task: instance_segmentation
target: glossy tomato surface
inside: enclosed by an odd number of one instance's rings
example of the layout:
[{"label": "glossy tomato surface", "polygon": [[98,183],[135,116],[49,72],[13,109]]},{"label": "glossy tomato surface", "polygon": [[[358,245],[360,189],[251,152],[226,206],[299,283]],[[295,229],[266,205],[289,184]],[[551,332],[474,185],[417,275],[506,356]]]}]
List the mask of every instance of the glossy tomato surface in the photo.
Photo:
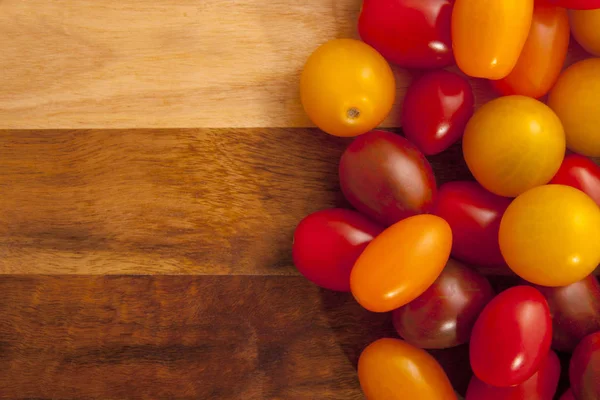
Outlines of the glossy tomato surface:
[{"label": "glossy tomato surface", "polygon": [[351,290],[358,303],[368,310],[376,312],[388,312],[405,305],[419,296],[437,279],[447,262],[450,254],[452,239],[451,229],[443,219],[433,215],[424,214],[410,217],[395,224],[388,228],[370,243],[357,260],[351,273]]},{"label": "glossy tomato surface", "polygon": [[511,387],[497,387],[489,385],[481,381],[475,375],[471,380],[466,395],[466,400],[552,400],[556,392],[561,370],[559,357],[551,350],[541,363],[538,371],[526,381],[518,385]]},{"label": "glossy tomato surface", "polygon": [[417,68],[437,68],[447,66],[453,63],[450,25],[452,10],[452,0],[364,0],[358,23],[358,31],[361,38],[376,49],[389,61],[404,67]]},{"label": "glossy tomato surface", "polygon": [[456,400],[456,396],[449,380],[441,366],[430,354],[399,339],[384,338],[378,340],[367,346],[360,356],[358,364],[358,374],[361,387],[367,400],[404,400],[408,399],[431,400]]},{"label": "glossy tomato surface", "polygon": [[560,120],[550,108],[541,102],[525,96],[506,96],[491,101],[481,107],[468,122],[463,139],[463,151],[466,163],[478,182],[489,191],[502,196],[514,197],[531,188],[548,183],[557,172],[563,160],[565,151],[565,135]]},{"label": "glossy tomato surface", "polygon": [[406,305],[393,311],[393,323],[400,336],[409,343],[420,348],[439,349],[454,347],[468,342],[472,328],[483,307],[493,298],[494,292],[487,278],[458,262],[450,259],[445,268],[435,282],[420,296]]},{"label": "glossy tomato surface", "polygon": [[598,104],[600,104],[600,58],[591,58],[573,64],[561,74],[555,85],[550,92],[548,99],[548,105],[553,109],[560,119],[564,128],[568,148],[574,152],[593,157],[600,157],[600,112],[598,112]]},{"label": "glossy tomato surface", "polygon": [[596,9],[600,8],[600,0],[544,0],[545,2],[569,9]]},{"label": "glossy tomato surface", "polygon": [[597,242],[600,237],[600,209],[592,199],[584,193],[571,187],[562,185],[545,185],[530,190],[518,197],[509,205],[502,219],[499,234],[500,249],[509,267],[518,275],[528,281],[539,285],[552,287],[569,285],[584,278],[594,270],[600,262],[600,247]]},{"label": "glossy tomato surface", "polygon": [[327,209],[310,214],[300,222],[295,231],[292,251],[294,263],[297,268],[307,279],[324,288],[339,291],[350,291],[350,272],[356,260],[371,240],[384,230],[380,227],[355,211],[340,209]]},{"label": "glossy tomato surface", "polygon": [[309,57],[302,72],[300,87],[301,101],[305,111],[314,124],[325,132],[336,136],[351,137],[365,133],[379,125],[389,113],[394,102],[396,92],[394,75],[387,61],[374,49],[361,41],[350,39],[334,39],[318,47]]},{"label": "glossy tomato surface", "polygon": [[502,79],[510,73],[516,64],[528,35],[532,19],[534,4],[533,0],[455,0],[451,26],[454,53],[457,65],[466,74],[473,77],[492,79]]},{"label": "glossy tomato surface", "polygon": [[490,385],[501,387],[506,387],[521,384],[531,377],[538,369],[541,363],[547,355],[550,348],[552,333],[552,325],[550,313],[547,302],[542,294],[534,288],[529,286],[517,286],[506,290],[497,295],[483,310],[474,326],[470,343],[470,360],[473,371],[477,378]]},{"label": "glossy tomato surface", "polygon": [[535,98],[539,98],[548,93],[560,75],[567,53],[570,35],[568,14],[564,8],[543,4],[536,4],[533,15],[531,27],[526,41],[515,67],[504,79],[492,82],[501,94],[506,95],[518,94]]},{"label": "glossy tomato surface", "polygon": [[576,400],[571,389],[569,388],[560,398],[559,400]]},{"label": "glossy tomato surface", "polygon": [[360,212],[387,226],[409,216],[430,211],[437,191],[435,179],[431,166],[417,147],[399,135],[384,131],[372,131],[355,139],[343,153],[339,166],[340,186],[347,200]]},{"label": "glossy tomato surface", "polygon": [[597,28],[600,26],[600,4],[598,5],[599,9],[591,10],[573,10],[569,11],[569,15],[571,24],[571,31],[573,36],[582,47],[591,54],[596,56],[600,56],[600,29]]},{"label": "glossy tomato surface", "polygon": [[555,176],[550,183],[571,186],[581,190],[589,196],[600,206],[600,167],[593,161],[587,157],[576,154],[570,154],[565,157],[560,168]]},{"label": "glossy tomato surface", "polygon": [[453,235],[452,256],[458,259],[474,265],[506,268],[504,260],[501,254],[498,242],[498,233],[502,217],[511,200],[507,198],[493,194],[481,187],[477,182],[463,181],[445,183],[440,187],[434,209],[434,213],[447,221],[451,227]]},{"label": "glossy tomato surface", "polygon": [[595,276],[590,275],[585,278],[570,285],[559,287],[550,287],[536,286],[539,291],[544,295],[549,305],[553,320],[553,338],[552,347],[559,351],[571,352],[585,336],[600,330],[600,286]]},{"label": "glossy tomato surface", "polygon": [[569,377],[573,393],[577,400],[595,400],[600,399],[600,331],[585,337],[577,346],[571,358],[569,368]]},{"label": "glossy tomato surface", "polygon": [[428,73],[414,81],[409,87],[404,98],[402,117],[402,125],[405,136],[419,148],[424,154],[429,155],[440,153],[459,140],[463,133],[464,129],[474,110],[474,98],[472,89],[468,81],[462,76],[443,70]]}]

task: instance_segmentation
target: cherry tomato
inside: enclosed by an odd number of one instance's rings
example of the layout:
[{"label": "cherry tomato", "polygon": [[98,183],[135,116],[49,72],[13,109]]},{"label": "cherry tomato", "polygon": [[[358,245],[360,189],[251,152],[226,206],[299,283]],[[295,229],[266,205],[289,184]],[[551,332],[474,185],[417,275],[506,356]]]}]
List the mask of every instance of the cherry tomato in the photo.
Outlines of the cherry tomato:
[{"label": "cherry tomato", "polygon": [[569,11],[569,15],[571,24],[571,30],[573,35],[576,40],[585,50],[594,55],[600,56],[600,31],[598,27],[600,24],[600,1],[598,4],[598,9],[592,10],[573,10]]},{"label": "cherry tomato", "polygon": [[560,184],[574,187],[584,192],[589,196],[600,206],[600,167],[587,157],[575,154],[571,154],[566,156],[559,170],[555,176],[550,182],[554,184]]},{"label": "cherry tomato", "polygon": [[389,113],[395,99],[395,79],[389,64],[376,50],[361,41],[349,39],[334,39],[320,46],[308,59],[302,72],[300,90],[303,107],[312,122],[325,132],[337,136],[351,137],[362,134],[378,126]]},{"label": "cherry tomato", "polygon": [[600,58],[592,58],[575,63],[562,73],[549,95],[548,104],[555,112],[562,122],[566,137],[567,147],[575,152],[592,157],[600,157],[600,114],[597,109],[600,102]]},{"label": "cherry tomato", "polygon": [[419,68],[437,68],[447,66],[453,63],[450,25],[452,9],[452,0],[364,0],[358,23],[358,31],[361,38],[376,49],[389,61],[404,67]]},{"label": "cherry tomato", "polygon": [[466,163],[478,182],[489,191],[502,196],[514,197],[531,188],[548,183],[559,169],[565,153],[565,135],[560,121],[550,108],[535,99],[522,96],[508,96],[493,100],[481,107],[468,122],[463,139],[463,151]]},{"label": "cherry tomato", "polygon": [[529,190],[514,200],[507,209],[502,219],[499,234],[500,249],[508,265],[517,275],[530,282],[544,286],[566,286],[582,279],[591,273],[600,262],[600,247],[597,242],[600,237],[600,209],[591,198],[580,191],[571,187],[562,185],[546,185]]},{"label": "cherry tomato", "polygon": [[569,368],[569,377],[573,393],[577,400],[596,400],[600,399],[600,331],[585,337],[577,346],[571,358]]},{"label": "cherry tomato", "polygon": [[475,376],[471,379],[466,395],[466,400],[552,400],[557,390],[561,370],[559,358],[553,351],[550,351],[541,364],[538,371],[531,377],[521,384],[511,387],[494,387],[483,382]]},{"label": "cherry tomato", "polygon": [[541,293],[533,287],[527,286],[515,286],[500,293],[484,308],[476,322],[472,332],[470,344],[470,360],[472,369],[477,378],[490,385],[501,387],[507,387],[521,384],[531,377],[539,368],[540,364],[547,355],[550,348],[552,333],[552,327],[551,318],[547,302]]},{"label": "cherry tomato", "polygon": [[393,133],[382,131],[372,131],[355,139],[342,155],[339,167],[340,183],[342,191],[349,202],[362,213],[387,226],[409,216],[430,211],[433,204],[437,190],[432,168],[421,152],[409,141]]},{"label": "cherry tomato", "polygon": [[459,75],[443,70],[431,72],[418,79],[409,86],[404,99],[402,117],[402,125],[405,136],[427,155],[437,154],[445,150],[461,138],[467,123],[473,113],[474,107],[474,98],[472,89],[468,81]]},{"label": "cherry tomato", "polygon": [[424,214],[407,218],[388,228],[370,243],[357,260],[351,273],[351,290],[357,301],[368,310],[376,312],[387,312],[403,306],[421,295],[439,276],[449,258],[451,248],[452,236],[450,227],[443,219],[432,215]]},{"label": "cherry tomato", "polygon": [[569,9],[596,9],[600,8],[600,0],[544,0],[548,3],[553,4],[557,6]]},{"label": "cherry tomato", "polygon": [[560,398],[559,400],[576,400],[571,389],[569,388]]},{"label": "cherry tomato", "polygon": [[600,286],[597,280],[592,274],[585,278],[570,285],[559,287],[550,287],[536,286],[545,297],[550,307],[553,320],[553,338],[552,347],[558,350],[570,352],[587,335],[600,330]]},{"label": "cherry tomato", "polygon": [[342,291],[350,291],[350,272],[356,260],[370,241],[380,233],[383,229],[360,214],[351,210],[339,209],[328,209],[313,213],[302,220],[295,231],[292,251],[294,263],[299,271],[308,279],[314,283],[327,289]]},{"label": "cherry tomato", "polygon": [[491,300],[494,295],[491,285],[485,277],[454,260],[449,260],[445,268],[435,282],[420,296],[406,305],[393,312],[393,323],[399,335],[409,343],[418,347],[432,349],[440,349],[454,347],[468,342],[472,328],[479,314],[485,305]]},{"label": "cherry tomato", "polygon": [[528,35],[531,24],[534,4],[533,0],[455,0],[451,26],[454,53],[458,67],[467,75],[480,78],[501,79],[507,76],[515,66]]},{"label": "cherry tomato", "polygon": [[511,201],[510,199],[492,194],[475,182],[463,181],[445,183],[440,187],[437,198],[434,213],[447,221],[452,229],[453,237],[452,256],[465,262],[480,266],[506,266],[501,254],[498,242],[498,235],[501,218]]},{"label": "cherry tomato", "polygon": [[456,396],[449,380],[439,363],[429,354],[424,350],[414,347],[399,339],[383,338],[372,343],[364,349],[359,359],[358,366],[358,374],[361,387],[367,400],[404,400],[408,399],[431,400],[456,400]]},{"label": "cherry tomato", "polygon": [[553,86],[561,72],[567,53],[570,35],[568,15],[564,8],[541,4],[536,4],[529,34],[519,58],[513,70],[503,80],[493,81],[495,86],[501,94],[507,95],[517,94],[537,98],[544,96]]}]

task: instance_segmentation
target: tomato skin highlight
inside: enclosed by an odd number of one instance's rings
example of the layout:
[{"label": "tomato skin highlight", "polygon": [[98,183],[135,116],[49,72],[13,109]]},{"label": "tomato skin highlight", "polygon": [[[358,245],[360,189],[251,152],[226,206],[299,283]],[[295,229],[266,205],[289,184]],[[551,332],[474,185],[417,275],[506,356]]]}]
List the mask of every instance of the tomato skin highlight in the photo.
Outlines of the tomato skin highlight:
[{"label": "tomato skin highlight", "polygon": [[456,400],[456,395],[449,380],[441,366],[430,354],[399,339],[383,338],[372,343],[363,350],[358,362],[358,375],[361,387],[367,400],[404,400],[408,399],[431,400]]},{"label": "tomato skin highlight", "polygon": [[464,129],[474,110],[474,97],[472,89],[468,81],[461,76],[444,70],[427,73],[413,82],[408,88],[404,99],[402,115],[402,124],[404,135],[426,155],[433,155],[442,152],[459,140],[463,133]]},{"label": "tomato skin highlight", "polygon": [[596,400],[600,398],[600,379],[598,379],[598,371],[600,371],[600,332],[596,332],[585,337],[577,346],[571,358],[569,366],[569,378],[574,396],[578,400]]},{"label": "tomato skin highlight", "polygon": [[449,258],[452,242],[452,233],[450,227],[443,219],[433,215],[424,214],[407,218],[389,227],[369,244],[355,263],[351,273],[351,291],[358,303],[368,310],[375,312],[388,312],[405,305],[419,296],[438,278]]},{"label": "tomato skin highlight", "polygon": [[375,48],[390,62],[408,68],[440,68],[453,64],[450,24],[452,9],[452,0],[364,0],[358,23],[358,31],[362,40]]},{"label": "tomato skin highlight", "polygon": [[600,24],[600,4],[597,5],[599,9],[591,10],[570,10],[569,15],[571,26],[571,31],[576,41],[589,53],[596,56],[600,56],[600,31],[597,29]]},{"label": "tomato skin highlight", "polygon": [[496,88],[502,95],[522,95],[535,98],[539,98],[547,94],[558,78],[562,69],[568,50],[570,34],[568,13],[564,8],[541,4],[536,4],[529,33],[523,49],[513,70],[504,78],[498,81],[491,81]]},{"label": "tomato skin highlight", "polygon": [[584,192],[589,196],[600,206],[600,167],[589,158],[576,154],[570,154],[565,157],[560,168],[555,176],[550,183],[571,186]]},{"label": "tomato skin highlight", "polygon": [[[470,356],[471,366],[478,379],[490,385],[500,387],[507,387],[521,384],[531,377],[535,373],[546,356],[550,348],[552,334],[552,326],[550,313],[547,302],[541,293],[533,287],[527,286],[515,286],[500,293],[487,305],[481,313],[473,329],[470,344]],[[532,331],[531,327],[537,328]]]},{"label": "tomato skin highlight", "polygon": [[451,24],[453,48],[457,65],[467,75],[478,78],[484,78],[496,80],[506,77],[514,68],[528,36],[532,19],[534,4],[533,0],[455,0]]},{"label": "tomato skin highlight", "polygon": [[326,209],[310,214],[301,221],[294,232],[294,242],[292,248],[292,254],[295,266],[308,279],[317,285],[326,289],[350,292],[350,273],[355,262],[371,240],[384,230],[382,228],[355,211],[342,209]]}]

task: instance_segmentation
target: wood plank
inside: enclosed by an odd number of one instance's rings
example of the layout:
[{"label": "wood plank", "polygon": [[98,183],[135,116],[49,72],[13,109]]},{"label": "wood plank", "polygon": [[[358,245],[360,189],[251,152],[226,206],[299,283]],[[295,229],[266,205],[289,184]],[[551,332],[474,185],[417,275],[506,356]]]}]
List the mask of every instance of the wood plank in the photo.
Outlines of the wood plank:
[{"label": "wood plank", "polygon": [[[16,129],[192,127],[305,127],[311,125],[302,110],[298,96],[299,73],[307,57],[319,44],[336,37],[357,37],[355,26],[361,4],[361,0],[306,0],[302,2],[250,0],[159,0],[149,3],[143,0],[70,1],[66,0],[1,0],[0,5],[0,128]],[[384,126],[399,126],[399,107],[413,72],[397,69],[398,103]],[[490,98],[491,92],[486,81],[472,80],[479,104]],[[572,58],[581,60],[586,54],[579,48],[572,51]]]},{"label": "wood plank", "polygon": [[[337,162],[348,140],[331,137],[313,129],[199,130],[175,130],[74,131],[3,131],[0,136],[0,273],[36,274],[255,274],[282,275],[297,274],[291,263],[291,246],[293,230],[299,221],[310,212],[329,207],[347,205],[338,187]],[[439,181],[469,177],[458,145],[449,151],[431,159]]]},{"label": "wood plank", "polygon": [[[73,399],[93,398],[112,399],[287,399],[362,399],[355,370],[358,355],[367,344],[380,337],[395,336],[388,314],[370,314],[355,303],[349,295],[320,290],[300,277],[229,277],[225,276],[175,277],[4,276],[0,280],[0,398]],[[461,348],[435,353],[449,373],[458,389],[464,391],[469,374],[467,349]]]}]

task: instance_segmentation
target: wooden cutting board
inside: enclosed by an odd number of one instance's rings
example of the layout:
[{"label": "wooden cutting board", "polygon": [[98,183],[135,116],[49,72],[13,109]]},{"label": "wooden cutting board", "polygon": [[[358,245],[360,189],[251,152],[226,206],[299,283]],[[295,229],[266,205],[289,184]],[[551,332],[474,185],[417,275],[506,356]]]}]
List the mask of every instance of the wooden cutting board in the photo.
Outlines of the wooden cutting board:
[{"label": "wooden cutting board", "polygon": [[[337,161],[348,140],[332,138],[311,127],[298,102],[298,77],[304,61],[316,46],[334,37],[356,37],[355,23],[360,7],[360,0],[271,0],[166,0],[44,1],[0,0],[0,279],[0,399],[102,399],[362,399],[355,371],[356,359],[366,344],[379,337],[394,335],[388,316],[366,313],[347,295],[320,290],[300,277],[291,263],[290,251],[293,228],[303,216],[318,209],[346,205],[337,184]],[[457,146],[431,160],[439,182],[470,177]],[[465,347],[436,353],[459,391],[464,391],[470,375]],[[396,69],[398,96],[396,107],[383,126],[396,128],[403,94],[414,73]],[[493,97],[485,81],[472,81],[479,103]],[[581,49],[572,51],[568,64],[583,57]]]}]

